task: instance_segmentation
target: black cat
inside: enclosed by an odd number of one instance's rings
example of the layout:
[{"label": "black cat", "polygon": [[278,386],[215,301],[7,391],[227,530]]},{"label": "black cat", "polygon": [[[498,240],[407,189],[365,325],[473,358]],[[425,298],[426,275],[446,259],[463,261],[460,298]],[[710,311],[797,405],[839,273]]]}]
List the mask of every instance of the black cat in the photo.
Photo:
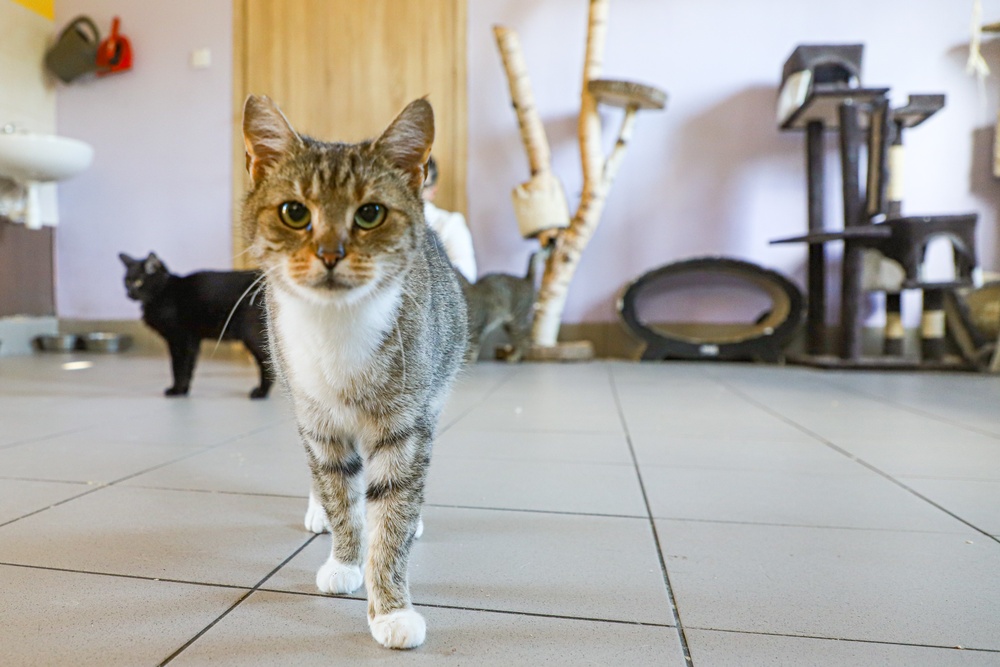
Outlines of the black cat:
[{"label": "black cat", "polygon": [[174,384],[164,392],[168,396],[182,396],[188,393],[202,339],[241,340],[256,360],[260,369],[260,385],[250,392],[250,398],[265,398],[274,380],[267,354],[264,298],[250,287],[262,276],[259,271],[203,271],[184,276],[172,275],[154,252],[144,259],[135,259],[121,252],[119,256],[126,267],[125,284],[129,298],[141,302],[144,322],[166,340],[170,351]]}]

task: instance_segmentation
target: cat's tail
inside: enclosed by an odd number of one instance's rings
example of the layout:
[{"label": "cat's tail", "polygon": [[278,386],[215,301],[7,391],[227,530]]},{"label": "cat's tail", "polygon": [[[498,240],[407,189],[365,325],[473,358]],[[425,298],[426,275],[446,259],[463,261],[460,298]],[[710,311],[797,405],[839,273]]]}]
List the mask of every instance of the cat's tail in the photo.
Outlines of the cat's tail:
[{"label": "cat's tail", "polygon": [[531,284],[533,289],[537,284],[537,277],[542,272],[544,263],[548,257],[551,251],[549,246],[545,246],[535,251],[530,255],[526,272],[525,280]]}]

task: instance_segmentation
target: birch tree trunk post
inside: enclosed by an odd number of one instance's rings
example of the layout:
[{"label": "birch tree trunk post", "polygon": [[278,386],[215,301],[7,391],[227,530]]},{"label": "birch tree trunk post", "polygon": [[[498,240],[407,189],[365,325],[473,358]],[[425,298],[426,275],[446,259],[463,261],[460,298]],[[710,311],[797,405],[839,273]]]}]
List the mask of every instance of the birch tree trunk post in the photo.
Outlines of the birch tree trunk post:
[{"label": "birch tree trunk post", "polygon": [[536,237],[544,247],[548,245],[548,239],[558,230],[569,225],[569,211],[562,185],[551,170],[551,155],[545,131],[535,104],[517,33],[501,26],[494,26],[494,33],[505,69],[522,141],[529,161],[530,180],[514,188],[512,199],[518,224],[522,235],[527,238]]},{"label": "birch tree trunk post", "polygon": [[[578,129],[583,179],[581,199],[569,226],[559,232],[547,262],[537,300],[532,336],[535,344],[540,347],[556,346],[569,287],[583,252],[599,223],[609,191],[617,173],[632,135],[636,114],[640,108],[661,109],[665,106],[666,94],[658,89],[629,82],[600,80],[610,0],[591,0]],[[598,102],[623,107],[625,111],[615,144],[610,154],[605,158],[601,146],[602,127],[598,110]]]},{"label": "birch tree trunk post", "polygon": [[583,251],[603,210],[602,175],[601,125],[596,100],[589,90],[589,82],[599,77],[602,67],[610,0],[590,0],[589,16],[578,125],[583,184],[580,202],[568,228],[557,235],[547,262],[536,301],[532,337],[534,344],[544,348],[556,345],[563,312],[570,284]]},{"label": "birch tree trunk post", "polygon": [[494,34],[504,67],[512,100],[519,126],[521,137],[528,157],[531,176],[551,169],[551,154],[546,134],[535,104],[529,78],[516,31],[498,25],[493,27]]},{"label": "birch tree trunk post", "polygon": [[[570,283],[583,252],[599,222],[609,190],[618,171],[631,136],[637,111],[642,108],[663,109],[667,95],[658,89],[629,82],[600,80],[606,37],[610,0],[590,0],[578,130],[583,180],[581,197],[575,214],[569,220],[568,206],[564,213],[554,206],[556,187],[565,207],[561,186],[551,171],[551,153],[534,102],[516,34],[506,28],[494,27],[533,179],[515,190],[515,208],[523,235],[537,237],[550,251],[536,301],[532,337],[535,347],[530,356],[537,359],[588,358],[594,353],[588,342],[585,350],[568,350],[564,356],[556,349],[559,330]],[[625,108],[616,143],[606,158],[601,148],[602,128],[598,108],[599,102]],[[535,226],[526,225],[524,218],[534,218]],[[518,203],[530,197],[532,206]]]}]

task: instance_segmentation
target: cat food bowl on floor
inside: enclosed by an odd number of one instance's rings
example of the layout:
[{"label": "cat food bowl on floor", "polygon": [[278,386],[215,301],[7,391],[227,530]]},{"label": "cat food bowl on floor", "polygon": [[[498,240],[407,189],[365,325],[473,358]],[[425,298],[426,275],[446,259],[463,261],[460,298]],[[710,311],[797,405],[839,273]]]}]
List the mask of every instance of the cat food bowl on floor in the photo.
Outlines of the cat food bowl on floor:
[{"label": "cat food bowl on floor", "polygon": [[131,337],[125,334],[121,334],[105,332],[95,332],[86,334],[82,337],[83,347],[86,351],[108,353],[118,353],[123,352],[131,347],[133,341]]},{"label": "cat food bowl on floor", "polygon": [[36,349],[45,352],[71,352],[77,350],[80,344],[80,337],[74,334],[51,334],[36,336],[33,340]]}]

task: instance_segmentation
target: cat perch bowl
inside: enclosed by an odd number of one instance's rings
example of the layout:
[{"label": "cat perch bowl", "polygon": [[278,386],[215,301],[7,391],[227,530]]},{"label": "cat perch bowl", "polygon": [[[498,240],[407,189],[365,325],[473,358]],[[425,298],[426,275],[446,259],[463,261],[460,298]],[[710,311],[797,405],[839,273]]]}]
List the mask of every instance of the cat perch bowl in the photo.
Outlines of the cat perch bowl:
[{"label": "cat perch bowl", "polygon": [[133,342],[130,336],[123,334],[100,332],[94,332],[82,336],[83,349],[90,352],[113,353],[118,353],[123,352],[130,348]]},{"label": "cat perch bowl", "polygon": [[36,336],[33,340],[34,345],[37,350],[43,352],[69,352],[76,351],[80,345],[80,337],[74,334],[53,334]]},{"label": "cat perch bowl", "polygon": [[43,352],[68,352],[81,351],[103,353],[118,353],[123,352],[130,348],[133,342],[132,337],[124,334],[101,332],[82,334],[61,334],[43,335],[35,337],[34,344],[37,350]]}]

